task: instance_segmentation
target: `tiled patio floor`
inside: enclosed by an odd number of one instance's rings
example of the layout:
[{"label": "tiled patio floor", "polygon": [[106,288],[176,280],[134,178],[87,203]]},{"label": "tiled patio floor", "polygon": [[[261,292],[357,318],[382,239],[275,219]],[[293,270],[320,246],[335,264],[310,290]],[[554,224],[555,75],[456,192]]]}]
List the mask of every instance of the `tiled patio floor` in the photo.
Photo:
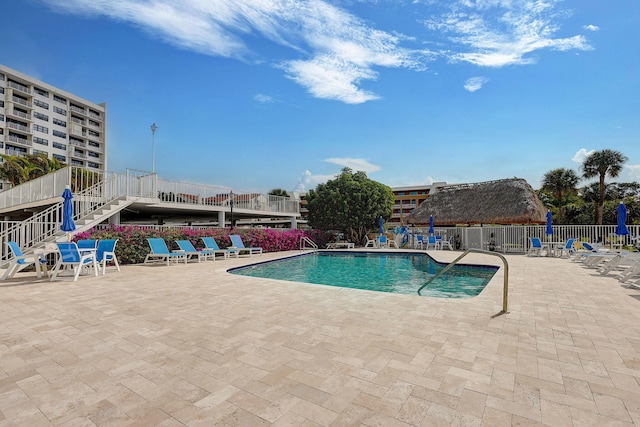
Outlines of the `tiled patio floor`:
[{"label": "tiled patio floor", "polygon": [[[62,282],[34,281],[34,273],[20,273],[15,280],[0,283],[0,426],[152,426],[423,426],[446,425],[481,426],[537,425],[560,426],[640,425],[640,292],[568,260],[507,255],[510,267],[509,314],[495,316],[502,307],[502,269],[478,298],[447,300],[249,278],[227,274],[225,269],[251,260],[212,262],[167,267],[123,266],[122,272]],[[436,259],[452,260],[458,253],[434,250]],[[475,255],[470,259],[499,264],[498,258]],[[253,261],[282,256],[267,253]]]}]

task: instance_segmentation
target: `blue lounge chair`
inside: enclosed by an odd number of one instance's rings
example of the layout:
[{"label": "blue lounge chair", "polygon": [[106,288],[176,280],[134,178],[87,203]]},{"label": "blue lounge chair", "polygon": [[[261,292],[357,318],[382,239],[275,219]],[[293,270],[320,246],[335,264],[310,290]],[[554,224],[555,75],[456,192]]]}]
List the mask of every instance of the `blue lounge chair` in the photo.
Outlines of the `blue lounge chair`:
[{"label": "blue lounge chair", "polygon": [[208,256],[213,256],[213,254],[209,252],[209,253],[202,251],[198,251],[189,240],[176,240],[181,252],[185,253],[188,257],[195,259],[200,263],[202,259],[206,260]]},{"label": "blue lounge chair", "polygon": [[243,252],[248,252],[249,256],[251,256],[254,254],[262,254],[263,250],[261,247],[245,247],[243,241],[239,235],[229,235],[232,243],[232,249],[236,249],[240,252],[239,255]]},{"label": "blue lounge chair", "polygon": [[46,264],[46,259],[42,259],[37,256],[25,256],[17,243],[13,241],[9,241],[7,244],[13,254],[8,266],[1,278],[3,280],[14,277],[15,274],[21,270],[31,265],[35,265],[39,278],[40,276],[40,267],[42,264]]},{"label": "blue lounge chair", "polygon": [[52,281],[56,279],[61,267],[66,266],[72,267],[74,274],[74,282],[77,280],[83,267],[92,265],[94,270],[94,275],[98,277],[98,265],[96,259],[96,251],[84,252],[82,254],[75,242],[57,242],[59,253],[59,258],[53,270],[53,273],[50,280]]},{"label": "blue lounge chair", "polygon": [[181,252],[169,251],[163,238],[147,238],[148,242],[152,251],[145,256],[144,264],[153,263],[159,261],[169,266],[171,261],[182,262],[187,263],[187,256]]},{"label": "blue lounge chair", "polygon": [[529,239],[530,243],[528,251],[527,256],[530,256],[535,253],[538,257],[539,255],[540,257],[543,246],[539,238],[535,237],[530,237]]},{"label": "blue lounge chair", "polygon": [[200,237],[205,245],[206,250],[214,252],[214,256],[222,254],[225,260],[231,256],[238,257],[238,251],[231,249],[221,249],[213,237]]},{"label": "blue lounge chair", "polygon": [[103,276],[106,272],[106,267],[107,263],[111,262],[114,264],[118,271],[120,271],[119,264],[115,254],[115,247],[118,239],[107,239],[103,240],[99,240],[96,251],[96,260],[100,266]]},{"label": "blue lounge chair", "polygon": [[439,243],[436,237],[436,236],[431,235],[427,237],[426,249],[428,250],[431,246],[434,249],[439,249]]},{"label": "blue lounge chair", "polygon": [[416,248],[424,249],[424,239],[422,235],[416,235],[415,238],[414,244],[414,248],[418,249]]},{"label": "blue lounge chair", "polygon": [[568,256],[575,254],[576,251],[573,245],[576,239],[574,238],[570,238],[562,245],[560,245],[554,248],[559,254],[557,255],[561,258],[565,252]]}]

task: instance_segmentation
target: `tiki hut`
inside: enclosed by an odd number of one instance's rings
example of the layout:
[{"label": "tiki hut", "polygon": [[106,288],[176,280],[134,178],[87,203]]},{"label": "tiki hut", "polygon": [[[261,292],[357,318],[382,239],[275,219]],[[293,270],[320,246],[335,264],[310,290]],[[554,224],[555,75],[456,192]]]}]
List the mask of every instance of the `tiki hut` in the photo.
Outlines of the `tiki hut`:
[{"label": "tiki hut", "polygon": [[533,189],[524,179],[514,178],[486,182],[446,186],[440,188],[411,213],[407,220],[408,224],[419,225],[429,224],[429,218],[432,214],[435,224],[443,226],[449,225],[494,224],[538,224],[545,223],[547,210],[537,196]]}]

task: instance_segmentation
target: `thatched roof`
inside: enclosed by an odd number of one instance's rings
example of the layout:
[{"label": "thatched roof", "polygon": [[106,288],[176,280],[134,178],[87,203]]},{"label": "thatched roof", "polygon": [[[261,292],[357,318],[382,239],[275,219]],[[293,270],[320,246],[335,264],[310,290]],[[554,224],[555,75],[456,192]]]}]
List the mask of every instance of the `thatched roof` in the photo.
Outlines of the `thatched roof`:
[{"label": "thatched roof", "polygon": [[411,213],[407,219],[408,223],[418,225],[428,224],[430,215],[433,215],[435,225],[475,224],[517,224],[544,223],[546,219],[546,209],[530,185],[524,179],[514,178],[478,183],[456,185],[441,187]]}]

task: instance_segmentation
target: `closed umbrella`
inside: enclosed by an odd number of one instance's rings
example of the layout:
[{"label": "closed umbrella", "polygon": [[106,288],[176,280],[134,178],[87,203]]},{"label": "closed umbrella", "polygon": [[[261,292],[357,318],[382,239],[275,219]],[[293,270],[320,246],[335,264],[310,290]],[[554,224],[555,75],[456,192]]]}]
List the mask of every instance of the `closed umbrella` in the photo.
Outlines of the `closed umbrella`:
[{"label": "closed umbrella", "polygon": [[623,202],[620,202],[617,208],[617,226],[615,232],[618,235],[628,235],[629,233],[628,229],[626,225],[627,213],[626,207]]},{"label": "closed umbrella", "polygon": [[379,234],[384,234],[384,220],[382,216],[380,216],[379,219]]},{"label": "closed umbrella", "polygon": [[73,196],[69,186],[66,187],[62,195],[63,201],[63,219],[61,227],[62,231],[69,233],[77,229],[73,220],[74,212],[72,200]]},{"label": "closed umbrella", "polygon": [[434,234],[434,220],[432,215],[430,215],[429,222],[429,234]]},{"label": "closed umbrella", "polygon": [[549,209],[546,215],[546,234],[549,235],[553,235],[552,222],[552,214]]}]

